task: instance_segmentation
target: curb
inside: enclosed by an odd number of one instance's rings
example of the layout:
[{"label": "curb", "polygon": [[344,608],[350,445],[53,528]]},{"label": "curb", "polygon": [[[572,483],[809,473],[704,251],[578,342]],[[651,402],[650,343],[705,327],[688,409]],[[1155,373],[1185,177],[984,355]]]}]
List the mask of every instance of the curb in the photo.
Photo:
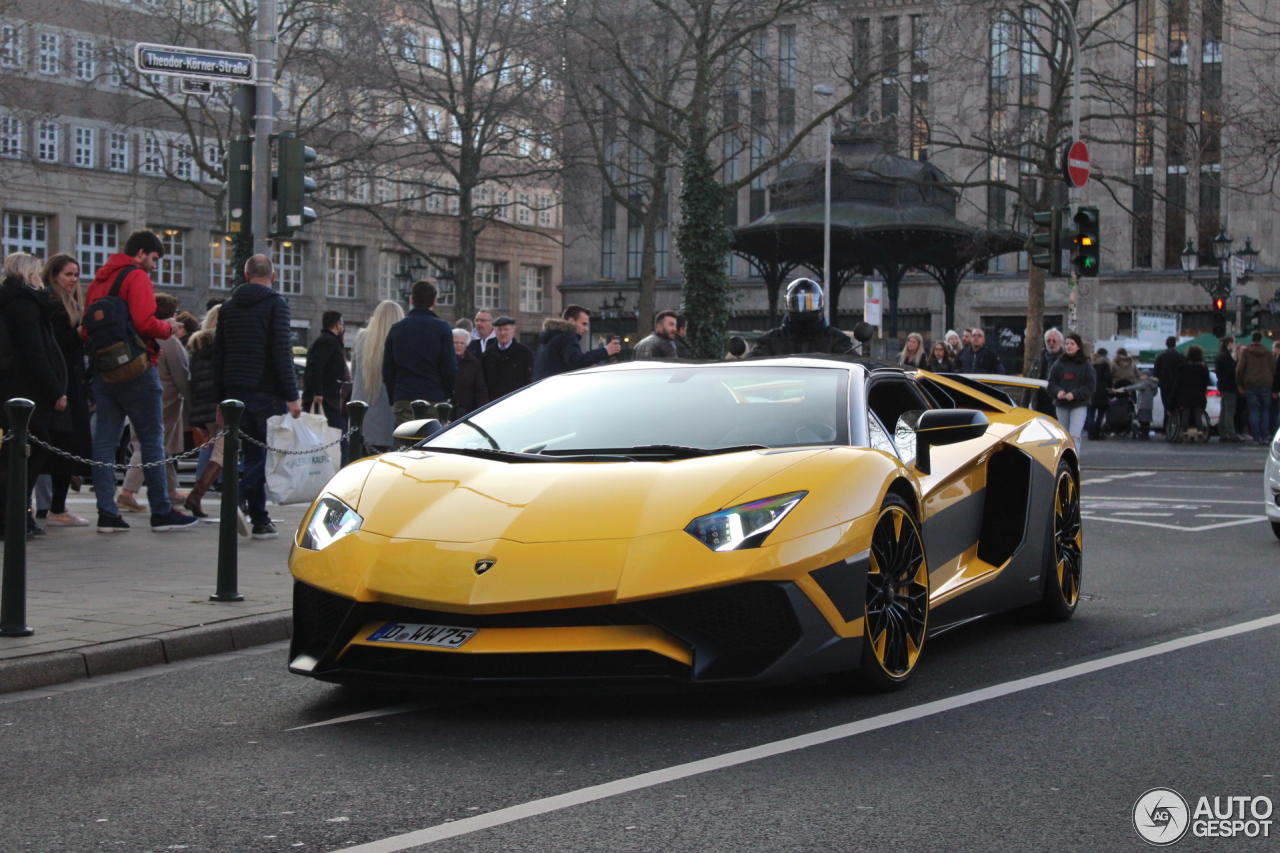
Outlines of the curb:
[{"label": "curb", "polygon": [[77,650],[40,653],[25,657],[0,660],[0,694],[31,690],[69,682],[243,649],[292,638],[292,613],[284,612],[239,618],[138,638],[86,646]]}]

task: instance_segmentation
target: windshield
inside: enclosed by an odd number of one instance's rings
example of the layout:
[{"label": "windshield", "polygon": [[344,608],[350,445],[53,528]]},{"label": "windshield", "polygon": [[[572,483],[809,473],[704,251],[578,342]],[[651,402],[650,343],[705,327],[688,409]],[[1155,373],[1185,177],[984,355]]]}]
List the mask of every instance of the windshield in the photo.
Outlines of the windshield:
[{"label": "windshield", "polygon": [[848,443],[847,370],[769,366],[724,368],[674,367],[570,374],[549,379],[514,394],[450,426],[421,446],[558,454],[567,451],[617,450],[658,445],[708,449],[750,446],[778,447]]}]

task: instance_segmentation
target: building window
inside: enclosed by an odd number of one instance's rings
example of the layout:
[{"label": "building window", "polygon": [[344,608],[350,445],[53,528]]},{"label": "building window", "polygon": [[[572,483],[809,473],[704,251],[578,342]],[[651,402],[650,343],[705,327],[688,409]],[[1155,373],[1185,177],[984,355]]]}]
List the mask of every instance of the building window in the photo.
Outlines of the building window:
[{"label": "building window", "polygon": [[155,269],[151,274],[156,285],[163,287],[185,287],[185,257],[184,232],[177,229],[163,229],[156,232],[160,238],[165,252],[159,260]]},{"label": "building window", "polygon": [[601,256],[600,261],[600,279],[613,279],[616,275],[616,247],[617,205],[615,200],[610,196],[604,196],[602,202]]},{"label": "building window", "polygon": [[[428,275],[436,279],[437,291],[437,305],[442,306],[453,306],[456,302],[456,293],[454,283],[457,266],[457,258],[446,258],[436,257],[432,259],[434,271]],[[447,277],[442,273],[448,273]]]},{"label": "building window", "polygon": [[73,156],[75,165],[84,168],[94,168],[96,164],[95,148],[96,136],[94,128],[85,127],[75,127],[74,132],[74,145]]},{"label": "building window", "polygon": [[643,242],[643,231],[639,218],[632,213],[628,211],[627,248],[627,268],[626,273],[628,279],[639,279],[641,275]]},{"label": "building window", "polygon": [[129,137],[123,133],[111,133],[109,143],[109,169],[118,172],[129,172]]},{"label": "building window", "polygon": [[929,129],[928,107],[929,89],[929,53],[928,20],[924,15],[914,15],[910,17],[912,45],[911,62],[911,158],[922,161],[928,159]]},{"label": "building window", "polygon": [[484,261],[477,261],[475,277],[475,300],[477,309],[493,310],[499,308],[501,304],[501,286],[500,265],[494,262]]},{"label": "building window", "polygon": [[13,116],[5,116],[0,119],[0,157],[13,158],[20,158],[23,153],[23,126],[21,120]]},{"label": "building window", "polygon": [[538,266],[522,265],[520,279],[520,311],[528,313],[544,313],[544,296],[546,277],[546,268]]},{"label": "building window", "polygon": [[231,267],[234,250],[232,238],[227,235],[214,234],[211,238],[210,245],[210,288],[217,290],[229,290],[235,282],[234,273]]},{"label": "building window", "polygon": [[328,252],[326,278],[326,295],[330,298],[355,299],[357,295],[357,248],[348,246],[328,245]]},{"label": "building window", "polygon": [[532,216],[530,207],[531,201],[530,196],[526,193],[518,193],[517,222],[524,224],[530,224],[532,220]]},{"label": "building window", "polygon": [[510,220],[511,216],[510,211],[510,191],[502,190],[496,192],[495,202],[496,206],[495,214],[498,219],[503,220]]},{"label": "building window", "polygon": [[797,62],[795,40],[796,34],[795,25],[787,25],[778,28],[778,86],[778,120],[779,134],[778,145],[781,149],[790,143],[795,134],[795,118]]},{"label": "building window", "polygon": [[897,77],[900,47],[899,19],[896,15],[881,18],[881,113],[883,124],[883,136],[892,152],[897,150],[897,123],[899,84]]},{"label": "building window", "polygon": [[303,291],[303,276],[304,244],[296,241],[285,240],[278,243],[273,249],[273,260],[277,275],[277,290],[284,295],[301,295]]},{"label": "building window", "polygon": [[22,33],[19,28],[11,25],[5,25],[0,30],[0,66],[8,68],[20,68],[23,62]]},{"label": "building window", "polygon": [[10,214],[4,214],[4,243],[3,252],[5,256],[15,252],[24,252],[43,259],[46,257],[47,248],[48,221],[46,216],[29,214]]},{"label": "building window", "polygon": [[59,162],[59,142],[61,127],[57,122],[41,122],[38,127],[37,138],[37,157],[41,162],[54,163]]},{"label": "building window", "polygon": [[175,146],[174,157],[174,176],[179,179],[189,181],[193,179],[194,175],[194,159],[190,148],[184,145]]},{"label": "building window", "polygon": [[59,35],[51,33],[41,33],[39,36],[38,67],[39,72],[48,75],[58,75],[61,70],[60,66],[61,40]]},{"label": "building window", "polygon": [[95,48],[93,41],[86,39],[78,39],[75,44],[74,60],[75,74],[76,78],[83,81],[92,81],[96,73]]},{"label": "building window", "polygon": [[141,166],[141,172],[146,175],[159,176],[163,174],[164,165],[163,158],[163,145],[160,139],[149,135],[144,141],[144,148]]},{"label": "building window", "polygon": [[407,270],[412,262],[410,257],[407,253],[392,251],[380,251],[379,256],[378,293],[378,301],[398,301],[401,282],[400,274],[402,270]]},{"label": "building window", "polygon": [[666,279],[669,275],[668,259],[669,255],[669,235],[668,228],[664,225],[655,229],[655,275],[657,279]]},{"label": "building window", "polygon": [[550,196],[538,196],[538,203],[539,208],[538,217],[538,225],[545,227],[553,227],[555,223],[553,198]]},{"label": "building window", "polygon": [[80,266],[82,276],[92,276],[96,270],[105,265],[108,256],[119,251],[118,244],[118,224],[114,222],[80,220],[77,225],[76,256]]}]

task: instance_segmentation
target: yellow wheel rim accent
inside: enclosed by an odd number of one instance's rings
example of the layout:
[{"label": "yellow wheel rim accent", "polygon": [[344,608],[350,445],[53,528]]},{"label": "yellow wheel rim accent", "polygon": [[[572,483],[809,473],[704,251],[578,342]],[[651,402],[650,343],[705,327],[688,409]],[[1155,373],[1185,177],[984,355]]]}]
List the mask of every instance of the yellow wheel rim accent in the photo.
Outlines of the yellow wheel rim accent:
[{"label": "yellow wheel rim accent", "polygon": [[878,663],[885,673],[895,678],[905,677],[914,668],[924,643],[927,627],[929,586],[928,570],[919,528],[907,512],[897,505],[883,509],[874,528],[867,580],[865,611],[867,631],[866,638]]},{"label": "yellow wheel rim accent", "polygon": [[1065,603],[1072,607],[1079,601],[1083,540],[1078,489],[1074,478],[1068,470],[1059,475],[1055,490],[1054,519],[1054,554],[1056,578]]}]

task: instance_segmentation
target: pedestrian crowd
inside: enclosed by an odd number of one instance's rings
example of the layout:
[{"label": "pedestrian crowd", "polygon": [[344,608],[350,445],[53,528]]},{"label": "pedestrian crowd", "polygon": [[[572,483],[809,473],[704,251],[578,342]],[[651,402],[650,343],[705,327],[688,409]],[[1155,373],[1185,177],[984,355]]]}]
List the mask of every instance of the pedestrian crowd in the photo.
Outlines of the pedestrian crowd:
[{"label": "pedestrian crowd", "polygon": [[[232,397],[244,403],[239,427],[245,438],[239,524],[242,534],[264,540],[279,535],[266,509],[266,441],[269,419],[310,409],[342,433],[341,462],[347,463],[347,403],[354,399],[368,403],[362,437],[372,453],[392,449],[395,429],[413,418],[413,402],[426,401],[431,416],[462,417],[537,380],[617,359],[622,349],[618,336],[585,350],[591,313],[577,304],[544,321],[535,350],[516,340],[517,320],[482,310],[451,325],[435,313],[437,287],[427,279],[412,284],[409,311],[393,300],[380,303],[347,352],[343,315],[327,310],[299,381],[294,365],[289,304],[275,288],[276,274],[269,257],[255,254],[244,266],[244,281],[225,299],[211,299],[199,319],[171,295],[154,293],[151,276],[165,250],[155,233],[138,230],[97,271],[83,270],[71,255],[57,254],[46,262],[20,252],[6,257],[0,295],[0,401],[22,396],[33,401],[27,493],[37,492],[37,512],[28,516],[27,536],[43,534],[39,521],[56,526],[90,526],[66,507],[68,491],[93,483],[99,533],[128,531],[125,513],[150,513],[150,529],[159,532],[186,530],[208,516],[201,501],[217,485],[224,466],[221,401]],[[1036,407],[1056,417],[1077,441],[1102,438],[1120,406],[1146,436],[1157,396],[1185,428],[1201,422],[1214,373],[1221,398],[1220,440],[1264,442],[1280,423],[1280,376],[1276,354],[1256,332],[1247,346],[1225,337],[1211,368],[1199,346],[1179,352],[1172,337],[1150,370],[1141,370],[1123,347],[1111,359],[1103,348],[1090,355],[1080,336],[1049,329],[1031,375],[1047,381]],[[853,352],[850,336],[826,322],[823,288],[811,279],[797,279],[787,287],[783,323],[738,352],[744,357]],[[897,362],[938,373],[1004,374],[1004,364],[982,328],[968,328],[932,342],[917,332],[908,333]],[[636,360],[689,357],[684,316],[665,309],[632,351]],[[194,487],[184,494],[171,458],[184,451],[187,431],[200,450]],[[125,456],[131,463],[118,492],[113,464]],[[9,453],[0,454],[0,479],[8,479]],[[0,490],[0,530],[3,534],[5,490]],[[7,413],[0,407],[0,426],[8,430]],[[137,497],[146,485],[146,507]],[[80,283],[93,272],[87,291]]]}]

